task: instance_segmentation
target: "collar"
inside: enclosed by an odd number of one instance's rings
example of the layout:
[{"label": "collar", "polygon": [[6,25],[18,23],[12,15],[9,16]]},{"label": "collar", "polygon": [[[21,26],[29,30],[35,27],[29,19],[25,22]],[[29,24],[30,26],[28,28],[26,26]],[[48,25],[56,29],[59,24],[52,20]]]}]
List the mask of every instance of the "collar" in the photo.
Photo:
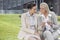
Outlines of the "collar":
[{"label": "collar", "polygon": [[[27,16],[31,17],[29,16],[31,16],[29,12],[27,12]],[[31,15],[34,16],[36,14]]]},{"label": "collar", "polygon": [[[53,15],[49,14],[48,13],[48,17],[51,17]],[[44,14],[39,14],[42,16],[44,16]]]}]

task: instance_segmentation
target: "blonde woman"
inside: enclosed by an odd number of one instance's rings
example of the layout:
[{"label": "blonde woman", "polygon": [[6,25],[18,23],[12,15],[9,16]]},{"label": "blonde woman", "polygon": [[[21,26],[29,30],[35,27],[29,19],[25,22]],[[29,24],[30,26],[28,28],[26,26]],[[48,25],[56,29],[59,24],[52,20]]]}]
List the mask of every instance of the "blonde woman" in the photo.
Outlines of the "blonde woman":
[{"label": "blonde woman", "polygon": [[[55,31],[54,29],[58,28],[57,23],[57,18],[54,12],[50,11],[47,3],[43,2],[40,4],[40,10],[38,19],[39,25],[44,24],[41,26],[37,28],[39,29],[37,30],[42,31],[43,37],[44,35],[45,40],[55,40],[58,36],[60,33],[59,34],[60,30],[59,29]],[[40,21],[40,22],[39,23],[39,21]]]},{"label": "blonde woman", "polygon": [[36,4],[29,4],[28,7],[29,11],[26,13],[22,14],[21,20],[22,24],[22,27],[18,35],[18,39],[20,39],[23,40],[21,39],[26,40],[40,40],[40,37],[37,32],[37,16],[35,15],[36,11]]}]

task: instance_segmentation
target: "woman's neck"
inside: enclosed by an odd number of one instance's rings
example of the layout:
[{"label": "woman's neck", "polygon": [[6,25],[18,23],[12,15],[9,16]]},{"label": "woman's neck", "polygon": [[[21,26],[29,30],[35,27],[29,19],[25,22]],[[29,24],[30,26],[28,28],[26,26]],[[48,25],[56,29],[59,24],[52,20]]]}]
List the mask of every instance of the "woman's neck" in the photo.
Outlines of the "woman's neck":
[{"label": "woman's neck", "polygon": [[32,17],[33,13],[30,11],[29,12],[29,13]]},{"label": "woman's neck", "polygon": [[48,14],[49,13],[44,13],[44,15],[47,19]]}]

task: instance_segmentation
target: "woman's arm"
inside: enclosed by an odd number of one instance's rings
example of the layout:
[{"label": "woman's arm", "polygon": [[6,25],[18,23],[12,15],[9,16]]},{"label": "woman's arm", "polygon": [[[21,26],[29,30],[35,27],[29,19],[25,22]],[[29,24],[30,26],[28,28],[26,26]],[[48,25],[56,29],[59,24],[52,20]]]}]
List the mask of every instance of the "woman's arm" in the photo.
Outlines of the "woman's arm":
[{"label": "woman's arm", "polygon": [[57,17],[55,13],[53,11],[52,14],[53,23],[56,25],[58,24],[57,21]]},{"label": "woman's arm", "polygon": [[52,16],[53,28],[56,29],[58,28],[57,16],[56,15],[53,11],[52,14],[51,12]]},{"label": "woman's arm", "polygon": [[46,23],[42,22],[43,21],[41,16],[39,14],[38,19],[38,33],[41,35],[45,27],[45,24]]}]

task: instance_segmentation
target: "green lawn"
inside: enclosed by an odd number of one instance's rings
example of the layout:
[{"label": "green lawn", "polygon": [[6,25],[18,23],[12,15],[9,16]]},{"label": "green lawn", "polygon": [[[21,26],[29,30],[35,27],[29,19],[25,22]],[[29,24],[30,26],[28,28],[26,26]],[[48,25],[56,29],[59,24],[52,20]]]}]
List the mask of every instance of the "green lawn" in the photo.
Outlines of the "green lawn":
[{"label": "green lawn", "polygon": [[20,29],[20,20],[19,15],[15,14],[17,15],[13,14],[15,15],[11,14],[13,15],[9,14],[11,15],[0,15],[0,40],[18,40],[17,37],[18,32]]},{"label": "green lawn", "polygon": [[9,14],[5,15],[0,15],[0,40],[18,40],[17,37],[17,35],[20,29],[21,24],[19,14],[13,14],[7,15]]}]

